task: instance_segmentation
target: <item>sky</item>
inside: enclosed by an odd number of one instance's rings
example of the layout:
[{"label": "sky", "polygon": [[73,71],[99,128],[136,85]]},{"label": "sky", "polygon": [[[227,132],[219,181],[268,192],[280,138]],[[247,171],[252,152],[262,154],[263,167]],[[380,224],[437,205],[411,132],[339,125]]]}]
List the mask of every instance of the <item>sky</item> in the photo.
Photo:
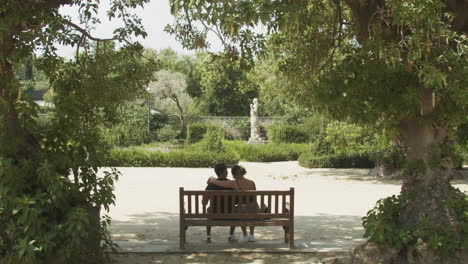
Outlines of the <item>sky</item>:
[{"label": "sky", "polygon": [[[151,2],[147,4],[142,8],[135,9],[134,13],[138,15],[142,19],[142,23],[148,35],[145,39],[137,39],[144,47],[160,50],[169,47],[182,54],[191,54],[195,52],[183,49],[182,45],[176,41],[175,37],[163,31],[165,26],[174,22],[174,18],[170,13],[169,0],[151,0]],[[102,23],[92,33],[93,36],[102,38],[106,38],[112,36],[112,32],[116,25],[108,22],[105,11],[107,10],[109,0],[107,1],[101,1],[101,6],[99,12],[99,17]],[[72,21],[76,23],[78,20],[77,18],[78,8],[72,7],[60,8],[60,13],[69,15],[72,17]],[[59,55],[70,58],[74,56],[75,48],[60,46],[58,50]],[[218,51],[222,50],[220,42],[213,36],[208,36],[208,41],[212,43],[211,51]]]}]

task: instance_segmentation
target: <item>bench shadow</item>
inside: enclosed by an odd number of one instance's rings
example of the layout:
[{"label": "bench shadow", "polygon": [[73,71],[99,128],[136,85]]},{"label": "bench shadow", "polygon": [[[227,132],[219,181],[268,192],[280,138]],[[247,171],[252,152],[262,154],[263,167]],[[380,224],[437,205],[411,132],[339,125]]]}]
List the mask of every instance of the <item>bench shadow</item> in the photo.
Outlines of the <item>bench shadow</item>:
[{"label": "bench shadow", "polygon": [[[156,212],[131,215],[129,221],[113,220],[110,228],[114,242],[120,246],[120,252],[184,252],[179,249],[179,217],[178,213]],[[364,231],[361,224],[361,217],[357,216],[335,215],[328,215],[323,214],[312,216],[295,216],[295,251],[302,252],[347,252],[364,241],[363,235]],[[229,227],[212,227],[212,238],[210,243],[203,240],[205,233],[205,227],[189,227],[187,231],[187,240],[185,252],[205,252],[268,251],[288,251],[288,247],[284,240],[284,233],[282,227],[256,227],[255,235],[257,241],[253,243],[227,242]],[[235,235],[239,237],[242,231],[237,226]]]}]

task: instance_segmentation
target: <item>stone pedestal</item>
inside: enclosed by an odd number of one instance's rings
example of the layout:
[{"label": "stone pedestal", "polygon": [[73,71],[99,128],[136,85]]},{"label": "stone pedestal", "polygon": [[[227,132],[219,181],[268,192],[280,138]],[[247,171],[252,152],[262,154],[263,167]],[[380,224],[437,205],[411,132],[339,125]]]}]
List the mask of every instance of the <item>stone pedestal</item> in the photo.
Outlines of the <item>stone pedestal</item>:
[{"label": "stone pedestal", "polygon": [[264,139],[260,138],[255,139],[249,138],[248,143],[249,144],[255,145],[260,144],[266,144],[266,141]]}]

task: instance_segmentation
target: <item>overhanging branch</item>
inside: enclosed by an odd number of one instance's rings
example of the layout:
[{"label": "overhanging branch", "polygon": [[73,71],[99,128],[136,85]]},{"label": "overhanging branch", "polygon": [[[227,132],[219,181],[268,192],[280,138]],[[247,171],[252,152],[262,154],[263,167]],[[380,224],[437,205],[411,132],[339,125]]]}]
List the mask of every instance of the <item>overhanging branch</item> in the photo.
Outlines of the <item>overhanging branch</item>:
[{"label": "overhanging branch", "polygon": [[65,19],[63,21],[64,24],[69,26],[73,28],[83,34],[83,36],[87,37],[88,39],[99,42],[102,41],[110,41],[119,40],[119,38],[109,38],[105,39],[93,37],[90,33],[83,28]]}]

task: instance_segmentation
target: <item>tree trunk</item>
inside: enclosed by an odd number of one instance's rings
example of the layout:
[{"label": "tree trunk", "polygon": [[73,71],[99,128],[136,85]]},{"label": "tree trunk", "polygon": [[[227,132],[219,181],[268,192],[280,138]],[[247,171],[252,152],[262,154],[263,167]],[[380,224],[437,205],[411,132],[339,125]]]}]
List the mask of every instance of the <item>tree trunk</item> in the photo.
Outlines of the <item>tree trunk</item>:
[{"label": "tree trunk", "polygon": [[451,148],[453,144],[448,137],[448,128],[447,124],[436,122],[433,117],[435,107],[432,98],[432,92],[422,89],[422,105],[421,114],[413,118],[407,118],[401,121],[399,129],[403,145],[406,151],[407,167],[403,177],[403,183],[400,196],[402,201],[398,214],[397,227],[412,230],[412,237],[422,237],[424,242],[417,244],[415,240],[409,243],[401,249],[388,245],[383,246],[371,241],[369,241],[355,249],[353,253],[353,264],[364,263],[400,264],[411,263],[425,264],[436,263],[456,263],[454,257],[461,258],[464,264],[468,256],[466,249],[446,258],[442,258],[437,255],[435,250],[430,248],[427,242],[427,226],[423,223],[429,223],[431,230],[445,230],[463,236],[463,232],[458,218],[454,209],[447,207],[446,201],[457,197],[450,183],[454,173],[454,163]]},{"label": "tree trunk", "polygon": [[0,47],[1,58],[0,61],[0,108],[1,120],[0,129],[1,127],[0,136],[0,153],[4,154],[7,157],[12,157],[21,149],[24,142],[22,140],[24,139],[22,130],[19,121],[18,114],[15,107],[16,102],[19,95],[19,84],[14,75],[12,64],[7,60],[13,51],[13,44],[12,39],[6,36],[1,39],[2,43]]},{"label": "tree trunk", "polygon": [[39,147],[38,141],[36,136],[28,134],[21,125],[19,117],[19,114],[16,109],[16,105],[19,98],[20,85],[14,74],[13,65],[6,59],[11,56],[13,49],[13,41],[9,38],[5,37],[5,38],[0,39],[3,43],[0,46],[0,55],[3,59],[0,59],[0,141],[0,152],[6,157],[12,158],[16,160],[23,158],[30,159],[34,159]]},{"label": "tree trunk", "polygon": [[181,138],[185,138],[187,131],[187,127],[185,115],[184,111],[177,97],[175,96],[174,95],[173,99],[176,104],[179,111],[179,116],[181,124],[181,133],[176,137]]}]

